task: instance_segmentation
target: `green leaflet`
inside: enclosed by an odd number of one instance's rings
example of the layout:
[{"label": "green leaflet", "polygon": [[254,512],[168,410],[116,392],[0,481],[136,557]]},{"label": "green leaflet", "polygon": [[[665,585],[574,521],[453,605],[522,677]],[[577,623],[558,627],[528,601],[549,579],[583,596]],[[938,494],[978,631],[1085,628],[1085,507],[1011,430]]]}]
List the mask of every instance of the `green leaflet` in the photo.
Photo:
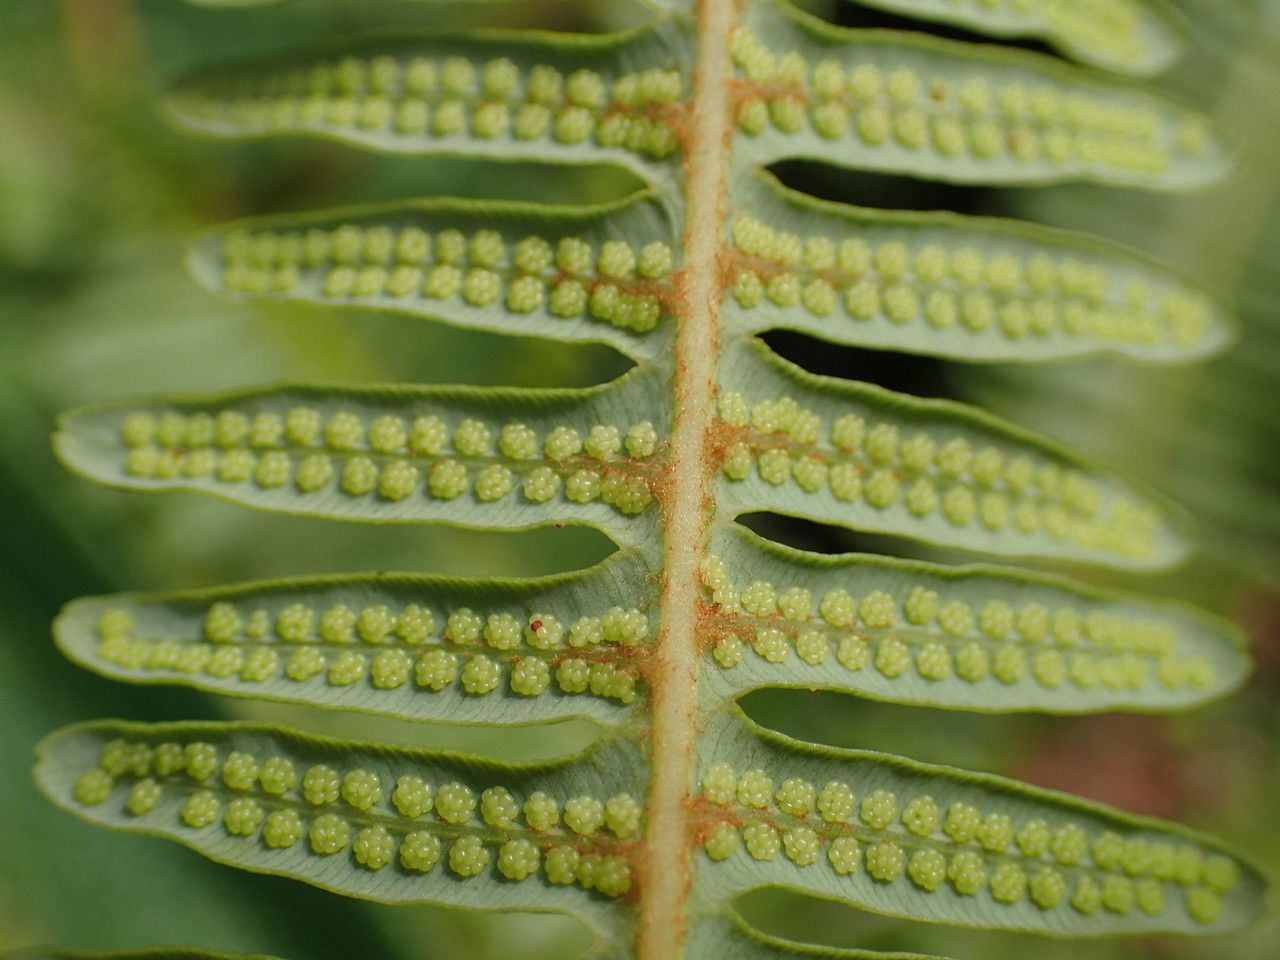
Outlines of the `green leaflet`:
[{"label": "green leaflet", "polygon": [[1264,880],[1254,867],[1215,841],[1181,827],[995,777],[917,763],[870,752],[824,749],[789,739],[750,724],[735,707],[699,743],[704,848],[697,865],[698,890],[716,902],[763,885],[785,886],[880,913],[968,926],[1026,930],[1060,936],[1090,937],[1149,932],[1204,933],[1234,930],[1262,912]]},{"label": "green leaflet", "polygon": [[130,402],[85,408],[64,415],[54,441],[57,452],[69,467],[110,485],[141,490],[192,489],[262,509],[367,522],[447,522],[478,527],[519,528],[563,522],[597,525],[619,541],[645,549],[652,504],[652,461],[666,425],[649,422],[664,406],[657,381],[635,370],[612,383],[590,389],[548,390],[392,387],[286,386],[202,397]]},{"label": "green leaflet", "polygon": [[721,452],[720,505],[727,515],[768,511],[993,554],[1049,557],[1123,567],[1152,568],[1175,562],[1187,551],[1179,520],[1142,492],[1046,440],[956,403],[918,400],[871,386],[810,375],[776,356],[759,340],[727,346],[721,369],[717,447]]},{"label": "green leaflet", "polygon": [[370,308],[432,318],[459,325],[559,340],[605,342],[634,357],[653,353],[656,327],[669,325],[678,232],[669,210],[648,193],[596,208],[448,200],[424,200],[234,223],[207,233],[192,247],[188,264],[208,289],[238,297],[287,300],[333,306]]},{"label": "green leaflet", "polygon": [[1110,352],[1143,361],[1180,363],[1222,350],[1232,335],[1232,323],[1222,310],[1192,284],[1134,252],[1093,238],[1025,223],[934,213],[883,212],[818,201],[783,187],[771,177],[743,177],[737,191],[739,201],[728,225],[732,260],[730,292],[721,315],[728,326],[751,332],[786,326],[837,343],[971,360],[1034,361]]},{"label": "green leaflet", "polygon": [[993,3],[965,0],[853,0],[858,4],[917,18],[935,20],[1002,37],[1027,37],[1045,40],[1079,60],[1123,73],[1150,74],[1160,71],[1176,59],[1185,43],[1180,24],[1174,21],[1174,12],[1157,0],[1053,0],[1023,3]]},{"label": "green leaflet", "polygon": [[119,830],[174,839],[214,860],[253,871],[291,877],[337,893],[390,903],[439,903],[489,909],[551,910],[576,915],[602,935],[612,937],[618,917],[612,901],[628,891],[646,772],[638,752],[624,741],[608,741],[581,755],[541,765],[508,765],[467,757],[308,736],[282,729],[247,724],[181,723],[148,725],[115,721],[76,725],[53,734],[38,746],[37,783],[54,803],[91,822]]},{"label": "green leaflet", "polygon": [[678,152],[676,125],[687,90],[685,33],[656,27],[623,34],[600,36],[494,31],[406,38],[372,38],[285,61],[248,64],[189,77],[175,86],[167,100],[171,117],[192,131],[221,137],[256,137],[284,134],[323,136],[389,152],[455,154],[513,160],[576,163],[606,162],[618,164],[651,181],[653,167]]},{"label": "green leaflet", "polygon": [[153,595],[123,595],[80,599],[70,604],[56,622],[53,633],[70,659],[115,679],[144,683],[181,683],[216,692],[381,714],[402,719],[484,724],[535,723],[583,716],[609,726],[634,723],[632,704],[644,704],[643,653],[656,628],[647,572],[636,556],[621,551],[590,571],[534,580],[465,580],[389,574],[301,579]]},{"label": "green leaflet", "polygon": [[772,936],[753,929],[730,909],[718,914],[708,914],[698,918],[691,932],[691,951],[694,956],[714,957],[718,960],[776,960],[781,957],[818,957],[833,960],[942,960],[944,958],[896,952],[892,954],[852,949],[844,949],[799,943]]},{"label": "green leaflet", "polygon": [[780,0],[752,6],[734,40],[734,58],[742,85],[737,116],[737,157],[747,163],[766,164],[790,157],[807,157],[839,165],[960,182],[1030,183],[1079,178],[1151,189],[1189,188],[1219,179],[1229,167],[1226,151],[1209,135],[1204,118],[1145,91],[1065,66],[1050,57],[890,31],[858,31],[834,28]]},{"label": "green leaflet", "polygon": [[724,529],[715,535],[704,573],[704,588],[713,606],[703,617],[701,644],[708,652],[703,678],[712,702],[765,686],[839,689],[880,700],[991,712],[1029,710],[1065,713],[1113,710],[1172,710],[1193,706],[1238,688],[1250,669],[1242,635],[1234,626],[1188,607],[1100,591],[1068,580],[988,567],[949,567],[866,555],[824,557],[775,545],[741,529]]}]

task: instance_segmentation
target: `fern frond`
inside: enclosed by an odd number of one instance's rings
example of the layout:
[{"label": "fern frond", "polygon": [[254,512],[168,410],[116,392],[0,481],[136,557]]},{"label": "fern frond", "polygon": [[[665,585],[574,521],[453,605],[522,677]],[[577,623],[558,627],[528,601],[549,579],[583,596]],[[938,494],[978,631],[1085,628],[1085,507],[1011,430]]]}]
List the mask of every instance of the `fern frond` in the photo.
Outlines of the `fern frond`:
[{"label": "fern frond", "polygon": [[698,816],[704,851],[696,869],[701,892],[723,902],[758,886],[783,886],[881,913],[979,927],[1025,930],[1074,937],[1163,932],[1181,933],[1234,929],[1262,911],[1264,879],[1243,857],[1214,840],[1181,827],[1003,779],[859,751],[815,747],[757,727],[734,709],[704,738],[700,763],[703,803]]},{"label": "fern frond", "polygon": [[916,18],[934,20],[1001,37],[1024,37],[1044,40],[1080,61],[1123,73],[1149,75],[1164,69],[1177,58],[1186,42],[1183,28],[1174,11],[1159,0],[1052,0],[1042,3],[994,4],[967,0],[957,3],[952,0],[850,0],[857,4]]},{"label": "fern frond", "polygon": [[1060,713],[1114,710],[1176,710],[1217,698],[1241,685],[1250,670],[1243,638],[1234,626],[1189,607],[1100,590],[1064,579],[990,567],[950,567],[864,555],[820,556],[775,545],[743,530],[725,530],[714,537],[703,576],[708,602],[699,643],[710,654],[704,677],[708,690],[728,700],[754,688],[783,686],[843,690],[879,700],[981,711],[1033,710]]},{"label": "fern frond", "polygon": [[624,741],[608,741],[583,754],[545,765],[507,765],[465,756],[355,743],[248,724],[96,722],[63,729],[40,744],[36,780],[55,802],[84,819],[117,829],[175,840],[216,861],[263,873],[292,877],[332,891],[387,903],[439,903],[495,909],[552,910],[576,915],[603,936],[618,936],[619,902],[631,888],[646,768],[639,752]]},{"label": "fern frond", "polygon": [[630,552],[619,552],[589,571],[534,580],[467,580],[384,574],[253,583],[213,590],[84,598],[70,604],[55,623],[55,638],[70,659],[112,678],[139,683],[179,683],[228,695],[254,697],[379,714],[403,719],[485,724],[536,723],[582,716],[612,727],[631,724],[643,702],[643,652],[653,633],[653,591],[644,565]]},{"label": "fern frond", "polygon": [[655,477],[653,462],[664,429],[635,414],[661,411],[660,384],[637,370],[604,387],[562,390],[394,387],[360,388],[298,385],[196,398],[180,398],[83,408],[62,417],[54,448],[68,466],[111,486],[150,491],[189,489],[262,509],[364,522],[446,522],[477,527],[514,529],[556,523],[593,524],[623,543],[642,545]]},{"label": "fern frond", "polygon": [[888,953],[803,944],[766,934],[749,926],[733,910],[727,910],[698,917],[690,936],[692,948],[700,956],[712,956],[733,960],[777,960],[788,957],[816,957],[831,960],[945,960],[940,957],[898,952]]},{"label": "fern frond", "polygon": [[274,217],[234,223],[206,234],[192,249],[188,260],[196,277],[210,290],[243,299],[277,300],[395,312],[510,334],[535,335],[562,341],[606,342],[632,357],[649,356],[662,345],[670,321],[679,229],[668,207],[649,193],[595,208],[448,200],[424,200],[290,217]]},{"label": "fern frond", "polygon": [[1140,490],[1086,460],[1046,440],[956,403],[919,400],[871,386],[807,374],[757,341],[726,348],[722,370],[717,445],[721,452],[721,508],[732,514],[768,511],[998,555],[1046,557],[1124,567],[1153,568],[1177,561],[1187,549],[1181,518]]},{"label": "fern frond", "polygon": [[[792,159],[957,182],[1027,184],[1074,178],[1164,190],[1204,184],[1227,171],[1227,151],[1196,113],[1135,85],[1037,55],[893,32],[835,29],[782,0],[651,0],[652,21],[627,33],[589,37],[528,31],[371,37],[192,75],[168,95],[169,114],[189,130],[221,137],[320,136],[385,153],[621,166],[642,181],[640,192],[609,206],[556,206],[432,199],[242,221],[206,232],[188,258],[206,288],[234,298],[397,312],[491,332],[610,344],[636,365],[613,383],[576,390],[302,384],[83,407],[61,418],[55,448],[68,467],[109,486],[145,491],[192,490],[278,513],[508,530],[572,522],[603,530],[620,549],[593,569],[537,580],[471,580],[379,573],[76,600],[56,622],[57,641],[72,659],[106,676],[418,720],[515,725],[585,717],[602,730],[591,749],[548,764],[510,765],[245,724],[96,722],[68,728],[42,743],[36,781],[57,805],[108,829],[167,837],[221,862],[376,901],[567,912],[595,932],[590,960],[763,960],[791,956],[875,960],[876,954],[793,944],[752,930],[733,910],[737,896],[775,885],[896,917],[1061,936],[1224,933],[1262,911],[1265,879],[1243,856],[1193,831],[993,777],[794,741],[748,721],[735,701],[758,687],[829,689],[887,701],[978,711],[1162,711],[1197,705],[1239,686],[1250,666],[1237,630],[1203,613],[1031,572],[804,553],[760,540],[737,521],[761,511],[982,554],[1151,571],[1187,554],[1186,521],[1177,509],[1084,456],[970,408],[803,372],[755,336],[788,327],[832,342],[965,360],[1038,361],[1108,352],[1151,363],[1197,359],[1222,348],[1232,333],[1225,311],[1188,279],[1114,244],[1023,223],[855,209],[783,190],[764,168]],[[957,5],[925,0],[909,11],[997,33],[1045,38],[1090,61],[1140,74],[1163,64],[1177,42],[1162,4]]]},{"label": "fern frond", "polygon": [[749,334],[779,327],[798,330],[832,342],[966,360],[1025,362],[1109,353],[1147,362],[1184,362],[1221,351],[1233,336],[1233,322],[1201,289],[1137,253],[1094,238],[1020,222],[934,213],[885,212],[819,201],[781,186],[771,175],[742,181],[735,212],[729,219],[733,287],[722,314],[725,324]]},{"label": "fern frond", "polygon": [[674,126],[689,84],[680,66],[690,60],[683,33],[662,24],[623,34],[601,36],[495,31],[371,39],[338,45],[327,51],[197,74],[180,81],[166,99],[171,117],[190,131],[220,137],[260,137],[287,134],[325,137],[373,149],[408,154],[448,154],[551,163],[615,163],[646,180],[655,180],[654,167],[673,158],[679,148]]},{"label": "fern frond", "polygon": [[886,171],[957,182],[1033,183],[1079,178],[1151,189],[1188,188],[1216,180],[1228,170],[1227,151],[1209,135],[1205,118],[1140,89],[1066,66],[1049,57],[890,31],[860,31],[833,27],[782,0],[750,6],[733,44],[740,100],[735,122],[744,134],[734,150],[743,161],[764,165],[789,157],[805,157],[853,168]]}]

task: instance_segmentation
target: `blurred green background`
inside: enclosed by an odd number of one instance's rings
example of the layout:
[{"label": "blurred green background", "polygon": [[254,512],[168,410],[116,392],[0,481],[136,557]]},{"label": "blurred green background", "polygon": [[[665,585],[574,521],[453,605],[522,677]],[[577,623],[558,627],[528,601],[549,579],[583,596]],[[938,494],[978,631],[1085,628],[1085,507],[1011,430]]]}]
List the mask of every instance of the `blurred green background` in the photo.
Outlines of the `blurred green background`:
[{"label": "blurred green background", "polygon": [[[149,498],[98,490],[60,471],[47,438],[55,412],[78,402],[153,391],[209,390],[287,378],[583,385],[616,376],[626,364],[607,350],[483,336],[401,318],[225,304],[199,291],[181,269],[184,240],[202,225],[236,216],[421,194],[454,194],[562,201],[618,197],[636,186],[616,170],[512,169],[470,161],[379,159],[324,143],[205,143],[169,131],[155,110],[156,92],[177,70],[365,27],[438,24],[441,5],[401,0],[297,0],[257,11],[210,11],[175,0],[7,0],[0,8],[0,746],[6,773],[0,793],[0,949],[47,942],[104,949],[176,942],[310,960],[353,957],[540,960],[573,956],[587,941],[569,920],[357,904],[288,881],[240,874],[160,841],[104,835],[56,811],[37,797],[27,772],[34,743],[52,728],[82,718],[272,717],[314,729],[527,758],[576,750],[592,736],[584,725],[502,732],[402,725],[152,688],[122,688],[75,669],[54,652],[47,625],[63,602],[82,593],[204,584],[261,576],[387,568],[485,575],[541,573],[589,564],[611,549],[604,537],[569,528],[503,536],[443,530],[372,528],[268,516],[184,495]],[[1240,145],[1241,173],[1230,183],[1190,199],[1088,188],[1025,190],[956,189],[793,164],[776,171],[790,184],[849,202],[1022,216],[1110,235],[1173,261],[1238,305],[1243,335],[1232,352],[1198,369],[1166,371],[1098,361],[1051,368],[976,368],[837,349],[785,335],[769,337],[779,352],[813,369],[980,403],[1098,454],[1181,500],[1199,518],[1205,550],[1191,565],[1142,588],[1193,599],[1247,625],[1258,675],[1238,697],[1185,717],[1008,718],[949,715],[821,695],[757,694],[746,705],[756,718],[799,736],[1001,772],[1218,832],[1280,867],[1280,459],[1280,6],[1269,0],[1181,0],[1197,27],[1187,61],[1162,82],[1208,111]],[[760,894],[741,906],[765,930],[838,944],[927,951],[983,960],[1259,960],[1276,955],[1280,921],[1272,919],[1231,940],[1068,944],[882,920],[830,905]],[[445,15],[462,22],[600,30],[636,21],[641,11],[617,0],[592,5],[562,1],[459,8]],[[821,550],[914,549],[797,524],[759,521],[768,534]],[[806,5],[849,24],[893,22],[814,2]]]}]

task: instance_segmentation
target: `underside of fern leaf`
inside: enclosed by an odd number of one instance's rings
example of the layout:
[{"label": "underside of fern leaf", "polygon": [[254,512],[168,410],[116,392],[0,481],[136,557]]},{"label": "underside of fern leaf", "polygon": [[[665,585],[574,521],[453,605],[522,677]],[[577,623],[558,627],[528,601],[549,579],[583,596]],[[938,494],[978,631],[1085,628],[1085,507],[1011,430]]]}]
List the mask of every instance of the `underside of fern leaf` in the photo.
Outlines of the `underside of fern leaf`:
[{"label": "underside of fern leaf", "polygon": [[[69,467],[107,485],[142,491],[194,490],[263,510],[373,523],[444,523],[495,530],[582,523],[607,533],[617,552],[591,569],[531,580],[463,579],[382,572],[76,600],[55,623],[55,638],[71,660],[110,677],[397,717],[465,724],[533,724],[585,717],[601,729],[591,749],[548,764],[518,766],[248,724],[85,722],[42,743],[36,779],[55,804],[112,829],[174,839],[220,862],[371,900],[570,913],[594,933],[593,956],[653,960],[879,955],[791,943],[752,929],[734,910],[737,897],[773,886],[899,918],[1072,937],[1235,930],[1261,912],[1266,881],[1243,856],[1196,832],[991,776],[790,740],[747,719],[737,699],[757,688],[824,689],[903,704],[988,712],[1160,711],[1195,706],[1236,689],[1250,668],[1239,631],[1201,611],[1008,566],[947,566],[875,555],[821,556],[770,543],[743,527],[742,516],[769,512],[993,557],[1147,571],[1181,560],[1190,545],[1181,512],[1103,465],[980,411],[805,372],[780,357],[757,335],[785,327],[834,343],[973,361],[1035,362],[1104,353],[1153,364],[1191,361],[1222,348],[1233,322],[1208,294],[1155,261],[1098,239],[1002,220],[858,209],[783,188],[767,167],[789,158],[966,183],[1033,183],[1065,179],[1174,190],[1222,176],[1228,156],[1198,115],[1147,90],[1043,56],[898,32],[838,30],[783,2],[706,0],[654,5],[651,23],[625,34],[584,37],[526,31],[369,37],[188,76],[174,84],[166,108],[184,128],[220,137],[321,136],[384,152],[623,166],[646,186],[620,203],[558,207],[431,198],[220,225],[192,243],[188,261],[199,283],[228,298],[398,313],[492,332],[608,344],[635,363],[620,379],[588,389],[522,390],[455,386],[284,384],[218,395],[157,397],[75,410],[61,418],[54,447]],[[874,0],[870,5],[1005,36],[1036,36],[1097,67],[1148,74],[1176,53],[1181,27],[1162,4],[1126,0],[1009,5]]]}]

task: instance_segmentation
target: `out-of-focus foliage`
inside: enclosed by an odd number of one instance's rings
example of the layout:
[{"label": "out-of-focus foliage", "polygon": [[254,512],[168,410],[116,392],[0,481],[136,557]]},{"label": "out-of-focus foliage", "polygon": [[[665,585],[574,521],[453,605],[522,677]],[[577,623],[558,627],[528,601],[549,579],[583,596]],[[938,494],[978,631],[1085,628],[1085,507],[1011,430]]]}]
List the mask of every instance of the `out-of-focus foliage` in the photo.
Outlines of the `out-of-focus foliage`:
[{"label": "out-of-focus foliage", "polygon": [[[70,946],[127,947],[168,941],[299,958],[566,957],[585,942],[567,921],[359,905],[278,879],[238,875],[182,850],[92,831],[40,802],[25,775],[31,745],[50,729],[88,716],[289,718],[299,711],[166,690],[124,690],[77,669],[55,653],[46,625],[68,597],[128,587],[170,588],[251,577],[382,568],[529,575],[584,565],[608,552],[605,541],[582,530],[542,530],[517,536],[339,525],[257,514],[193,498],[137,498],[92,489],[57,470],[46,443],[53,412],[81,402],[155,391],[215,390],[276,379],[413,380],[541,385],[598,382],[622,369],[605,349],[518,342],[390,317],[343,318],[223,303],[201,292],[181,271],[182,244],[199,226],[241,215],[380,200],[420,192],[545,200],[617,198],[633,186],[615,172],[513,178],[499,165],[377,159],[320,143],[261,144],[247,149],[191,141],[167,130],[153,108],[158,80],[182,67],[378,22],[379,14],[430,24],[431,4],[302,0],[243,15],[160,0],[8,0],[0,16],[0,300],[0,752],[13,775],[0,795],[0,948],[57,940]],[[1209,554],[1161,586],[1242,620],[1253,631],[1258,677],[1233,701],[1179,720],[1056,720],[947,715],[820,695],[797,704],[768,693],[748,699],[749,712],[794,735],[844,743],[1006,773],[1213,830],[1280,864],[1280,828],[1257,834],[1280,807],[1280,586],[1276,389],[1280,381],[1280,18],[1266,0],[1182,0],[1207,29],[1171,82],[1243,143],[1244,175],[1203,197],[1158,203],[1096,188],[932,194],[916,183],[865,180],[862,202],[1010,214],[1110,235],[1173,261],[1238,303],[1244,328],[1237,348],[1208,367],[1174,375],[1100,361],[1057,369],[952,372],[945,383],[929,362],[841,353],[842,371],[924,394],[958,395],[1012,415],[1027,423],[1116,463],[1193,507]],[[1078,957],[1081,946],[912,925],[762,894],[748,904],[753,920],[769,930],[868,947],[1043,960]],[[306,713],[307,727],[528,758],[540,736],[399,725]],[[1259,960],[1275,948],[1275,920],[1225,944],[1124,943],[1086,947],[1095,960]],[[481,23],[538,23],[587,29],[624,24],[635,12],[610,1],[611,22],[591,21],[582,5],[559,2],[485,5],[470,15]],[[568,724],[558,746],[566,753],[586,743],[587,731]]]}]

